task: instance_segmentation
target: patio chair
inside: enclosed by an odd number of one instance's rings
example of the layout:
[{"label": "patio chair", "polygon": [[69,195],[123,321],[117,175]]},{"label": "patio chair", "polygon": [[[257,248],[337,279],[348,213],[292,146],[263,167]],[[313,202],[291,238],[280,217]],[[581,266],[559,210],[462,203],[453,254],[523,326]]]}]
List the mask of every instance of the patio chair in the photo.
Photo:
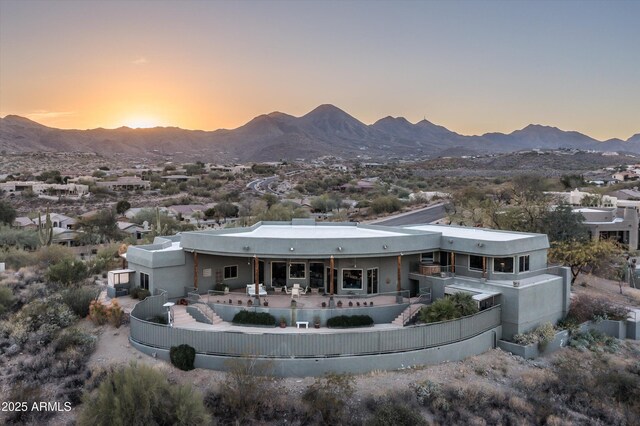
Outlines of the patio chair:
[{"label": "patio chair", "polygon": [[291,297],[292,299],[297,296],[299,298],[302,290],[298,287],[293,287],[291,291]]},{"label": "patio chair", "polygon": [[291,294],[291,292],[285,284],[284,289],[285,293],[287,294]]}]

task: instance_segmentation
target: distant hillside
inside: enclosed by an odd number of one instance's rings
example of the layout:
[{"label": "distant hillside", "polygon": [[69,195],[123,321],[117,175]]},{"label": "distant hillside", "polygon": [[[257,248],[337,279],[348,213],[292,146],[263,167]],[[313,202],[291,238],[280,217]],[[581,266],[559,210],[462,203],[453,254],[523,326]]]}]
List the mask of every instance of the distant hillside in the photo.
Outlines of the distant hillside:
[{"label": "distant hillside", "polygon": [[640,152],[640,133],[625,141],[614,139],[602,142],[580,133],[541,125],[531,125],[508,134],[488,133],[481,136],[463,136],[426,120],[413,124],[404,118],[385,117],[370,125],[366,125],[333,105],[321,105],[301,118],[278,112],[258,116],[239,128],[231,130],[204,131],[188,130],[172,127],[161,127],[149,129],[132,129],[125,127],[114,129],[66,130],[47,127],[22,117],[10,115],[0,119],[0,149],[9,152],[95,152],[101,154],[119,153],[132,156],[155,157],[171,157],[182,160],[233,161],[264,161],[301,158],[308,159],[326,155],[350,158],[390,159],[395,158],[413,159],[509,152],[538,148],[552,149],[561,148],[574,148],[586,150]]}]

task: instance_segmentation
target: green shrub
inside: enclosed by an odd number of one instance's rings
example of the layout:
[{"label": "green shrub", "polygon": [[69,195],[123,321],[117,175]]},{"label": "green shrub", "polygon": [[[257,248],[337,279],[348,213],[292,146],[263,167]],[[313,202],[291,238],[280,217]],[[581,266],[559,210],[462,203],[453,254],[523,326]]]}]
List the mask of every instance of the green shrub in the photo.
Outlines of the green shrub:
[{"label": "green shrub", "polygon": [[618,339],[608,336],[596,330],[589,330],[583,333],[580,332],[573,334],[569,342],[569,345],[578,349],[589,350],[593,352],[603,352],[616,353],[619,349],[619,343]]},{"label": "green shrub", "polygon": [[47,272],[47,279],[53,282],[62,284],[66,286],[77,283],[84,279],[88,276],[88,269],[84,262],[79,260],[67,259],[63,259],[63,260],[55,264],[50,265]]},{"label": "green shrub", "polygon": [[104,426],[133,424],[138,425],[194,425],[209,424],[212,420],[204,408],[202,396],[189,385],[170,384],[163,373],[145,365],[133,363],[127,367],[122,367],[108,374],[95,391],[84,395],[82,409],[77,420],[79,426]]},{"label": "green shrub", "polygon": [[77,350],[86,354],[92,353],[97,342],[97,338],[95,336],[75,327],[70,327],[60,332],[52,344],[55,353],[64,352],[70,350]]},{"label": "green shrub", "polygon": [[10,269],[17,270],[21,268],[33,265],[37,263],[34,253],[30,252],[20,249],[10,248],[10,249],[0,252],[0,257],[1,261],[6,263],[6,267]]},{"label": "green shrub", "polygon": [[59,296],[53,296],[43,300],[35,300],[24,306],[15,316],[14,322],[24,324],[28,331],[35,331],[44,325],[53,326],[57,328],[65,328],[75,322],[77,318],[68,306],[62,300]]},{"label": "green shrub", "polygon": [[130,295],[131,298],[136,299],[143,300],[147,297],[151,295],[150,291],[142,288],[140,287],[136,287],[131,290]]},{"label": "green shrub", "polygon": [[12,293],[11,289],[5,286],[0,286],[0,316],[9,311],[14,302],[13,291]]},{"label": "green shrub", "polygon": [[194,364],[195,360],[196,352],[194,348],[186,344],[184,344],[177,346],[172,346],[170,349],[170,359],[172,364],[176,367],[184,371],[189,371],[194,369]]},{"label": "green shrub", "polygon": [[373,319],[368,315],[354,315],[350,316],[346,315],[339,316],[333,317],[327,320],[327,327],[343,328],[358,327],[364,327],[373,325],[374,323]]},{"label": "green shrub", "polygon": [[275,326],[276,324],[275,317],[269,313],[263,312],[256,312],[243,310],[237,313],[234,317],[232,321],[235,324],[249,324],[256,325]]},{"label": "green shrub", "polygon": [[368,426],[416,426],[427,425],[426,420],[418,413],[412,410],[407,405],[387,402],[378,405],[374,412],[372,418],[367,423]]},{"label": "green shrub", "polygon": [[456,294],[437,300],[430,305],[421,309],[420,316],[420,320],[427,323],[437,322],[455,319],[474,314],[478,312],[477,303],[473,299],[471,294],[465,293],[456,293]]},{"label": "green shrub", "polygon": [[98,288],[90,286],[84,286],[77,288],[72,288],[65,290],[62,294],[63,301],[67,304],[76,315],[82,318],[86,317],[89,313],[90,303],[97,298],[99,292]]}]

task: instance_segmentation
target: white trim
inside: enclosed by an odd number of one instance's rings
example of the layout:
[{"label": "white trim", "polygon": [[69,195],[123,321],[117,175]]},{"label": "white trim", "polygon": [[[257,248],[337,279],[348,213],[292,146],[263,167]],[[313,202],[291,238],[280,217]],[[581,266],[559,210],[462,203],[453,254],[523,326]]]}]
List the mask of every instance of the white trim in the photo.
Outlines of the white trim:
[{"label": "white trim", "polygon": [[469,254],[468,257],[468,262],[467,266],[469,271],[482,272],[483,272],[483,270],[482,266],[479,268],[475,268],[471,267],[471,257],[478,257],[482,259],[484,256]]},{"label": "white trim", "polygon": [[[223,268],[223,282],[224,280],[237,279],[238,277],[239,269],[237,264],[235,265],[225,265]],[[228,268],[232,268],[234,267],[236,268],[235,272],[235,276],[226,277],[226,269]]]},{"label": "white trim", "polygon": [[[287,267],[287,271],[288,279],[291,280],[306,280],[307,278],[307,262],[295,261],[289,261]],[[291,265],[293,265],[294,264],[300,264],[304,266],[303,275],[302,277],[295,277],[291,276]]]},{"label": "white trim", "polygon": [[[516,265],[515,257],[517,256],[504,256],[500,257],[493,257],[492,260],[492,272],[498,274],[514,274],[516,269]],[[498,259],[504,259],[512,258],[512,271],[508,272],[496,271],[495,268],[495,261]]]},{"label": "white trim", "polygon": [[[339,274],[340,284],[340,289],[346,291],[360,290],[361,292],[364,288],[365,282],[364,268],[341,268],[341,273]],[[361,284],[360,288],[344,288],[344,271],[360,271],[361,273]]]}]

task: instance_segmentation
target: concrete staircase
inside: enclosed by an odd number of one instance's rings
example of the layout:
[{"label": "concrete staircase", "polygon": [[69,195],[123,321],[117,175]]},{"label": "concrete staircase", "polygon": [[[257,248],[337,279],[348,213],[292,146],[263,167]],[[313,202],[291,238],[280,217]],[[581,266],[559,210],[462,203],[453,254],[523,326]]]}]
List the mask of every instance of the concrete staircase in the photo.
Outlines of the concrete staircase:
[{"label": "concrete staircase", "polygon": [[211,307],[204,303],[195,303],[190,305],[186,308],[186,312],[194,318],[198,322],[215,325],[224,321],[215,313]]},{"label": "concrete staircase", "polygon": [[197,324],[197,321],[190,315],[186,312],[186,307],[177,305],[172,308],[173,316],[173,322],[174,326],[179,327],[187,327],[194,324]]},{"label": "concrete staircase", "polygon": [[426,304],[420,303],[415,303],[410,305],[392,321],[392,324],[403,327],[414,318],[418,315],[422,307],[426,306]]}]

